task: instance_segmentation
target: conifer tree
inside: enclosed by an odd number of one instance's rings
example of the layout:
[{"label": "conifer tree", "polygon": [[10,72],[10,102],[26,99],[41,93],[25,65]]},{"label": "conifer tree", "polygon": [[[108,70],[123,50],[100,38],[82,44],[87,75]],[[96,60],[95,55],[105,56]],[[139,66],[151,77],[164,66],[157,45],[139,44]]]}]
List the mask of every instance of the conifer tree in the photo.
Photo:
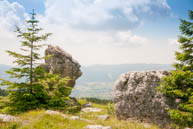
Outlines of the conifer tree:
[{"label": "conifer tree", "polygon": [[11,82],[6,80],[2,80],[2,85],[7,85],[10,93],[9,97],[10,99],[10,107],[12,104],[12,107],[17,108],[14,110],[26,111],[24,110],[32,109],[36,107],[41,104],[45,103],[43,98],[47,96],[43,86],[38,84],[38,79],[40,79],[44,72],[40,67],[37,67],[39,62],[42,58],[39,53],[40,48],[43,46],[40,42],[41,41],[46,40],[50,34],[51,33],[42,34],[44,35],[39,35],[39,33],[42,29],[38,27],[38,20],[35,19],[35,15],[34,10],[31,14],[32,16],[30,20],[26,21],[28,25],[27,32],[22,32],[20,28],[16,26],[16,31],[21,39],[21,49],[24,53],[19,53],[12,51],[6,51],[8,52],[10,56],[14,57],[15,59],[16,60],[13,62],[17,64],[17,68],[13,68],[7,72],[12,78],[16,78],[20,79],[24,78],[27,80],[24,82]]},{"label": "conifer tree", "polygon": [[18,80],[25,79],[25,81],[12,82],[7,80],[1,79],[0,85],[7,86],[8,93],[9,105],[6,105],[10,108],[9,110],[13,112],[21,112],[33,109],[40,108],[48,108],[49,105],[53,106],[53,103],[58,103],[54,106],[64,106],[60,108],[64,108],[65,102],[68,98],[69,92],[70,94],[71,89],[66,86],[67,78],[61,78],[57,75],[48,73],[45,72],[43,67],[39,64],[41,59],[43,59],[46,57],[41,57],[39,53],[40,49],[44,46],[39,41],[44,41],[52,34],[48,33],[40,35],[39,32],[43,29],[38,27],[38,20],[35,19],[35,14],[33,9],[32,16],[30,20],[26,21],[28,25],[27,32],[23,32],[19,27],[16,27],[16,32],[18,33],[18,37],[21,38],[21,47],[22,53],[18,53],[13,51],[7,51],[9,55],[14,57],[15,59],[14,63],[16,63],[18,67],[12,69],[6,72],[13,78],[17,78]]},{"label": "conifer tree", "polygon": [[173,100],[178,100],[178,107],[174,109],[169,109],[170,117],[174,120],[177,125],[181,126],[180,128],[187,126],[192,127],[193,125],[193,40],[193,11],[189,11],[189,17],[190,21],[188,21],[181,19],[181,23],[179,29],[180,27],[181,34],[178,39],[178,41],[180,45],[180,52],[175,52],[177,62],[174,64],[175,70],[171,71],[171,73],[168,77],[164,77],[160,87],[161,91],[167,96],[173,98],[175,99]]}]

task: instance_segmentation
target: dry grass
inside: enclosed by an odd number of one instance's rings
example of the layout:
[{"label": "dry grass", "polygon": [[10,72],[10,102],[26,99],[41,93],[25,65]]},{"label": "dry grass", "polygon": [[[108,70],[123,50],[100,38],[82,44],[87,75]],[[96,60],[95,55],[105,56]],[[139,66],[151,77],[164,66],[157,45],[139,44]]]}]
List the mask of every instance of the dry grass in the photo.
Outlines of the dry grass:
[{"label": "dry grass", "polygon": [[[91,124],[84,121],[78,120],[69,120],[64,118],[60,115],[51,115],[45,114],[45,111],[43,110],[38,110],[36,111],[31,111],[18,115],[18,116],[21,120],[16,123],[12,122],[13,123],[1,123],[0,125],[0,129],[84,129],[86,126]],[[101,125],[106,126],[110,126],[114,129],[161,129],[160,128],[154,125],[148,124],[149,127],[147,128],[144,125],[146,124],[137,122],[121,121],[116,119],[112,111],[112,105],[106,105],[96,104],[92,103],[93,107],[102,109],[102,111],[97,113],[87,113],[81,112],[74,115],[76,115],[82,117],[80,118],[85,118],[95,122],[93,124]],[[105,121],[99,120],[95,117],[98,115],[102,115],[105,114],[110,114],[110,118],[109,119]],[[78,101],[82,104],[86,103],[86,100],[82,99]],[[67,114],[70,116],[73,114]]]}]

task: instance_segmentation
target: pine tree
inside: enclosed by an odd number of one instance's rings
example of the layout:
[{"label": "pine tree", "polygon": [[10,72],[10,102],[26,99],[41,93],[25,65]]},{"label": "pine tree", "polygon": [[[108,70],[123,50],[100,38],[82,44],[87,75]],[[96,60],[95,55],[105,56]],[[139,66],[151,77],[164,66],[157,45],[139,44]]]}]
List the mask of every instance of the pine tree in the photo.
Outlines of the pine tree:
[{"label": "pine tree", "polygon": [[44,72],[41,68],[42,67],[37,67],[40,60],[43,59],[40,55],[39,52],[40,49],[43,45],[38,42],[48,39],[47,38],[52,34],[48,33],[42,35],[38,35],[38,34],[42,29],[38,27],[38,20],[35,19],[35,15],[34,10],[31,14],[32,16],[30,20],[26,21],[28,25],[27,32],[22,32],[20,28],[16,26],[16,32],[18,33],[18,37],[22,38],[21,45],[21,50],[26,54],[22,54],[12,51],[6,51],[8,52],[10,56],[14,57],[15,59],[14,63],[16,63],[18,67],[17,68],[13,68],[9,71],[6,72],[13,78],[17,78],[20,79],[24,78],[27,80],[24,82],[11,82],[6,80],[2,80],[2,85],[4,85],[8,86],[9,91],[10,105],[11,106],[15,108],[15,110],[26,111],[24,110],[32,109],[40,105],[41,104],[46,103],[44,97],[46,97],[47,96],[43,86],[40,84],[38,84],[38,79],[40,79]]},{"label": "pine tree", "polygon": [[192,21],[188,21],[181,19],[180,29],[181,33],[181,37],[180,35],[178,41],[179,42],[181,51],[175,53],[177,62],[174,64],[175,70],[171,71],[171,73],[168,77],[164,77],[160,87],[161,91],[167,96],[175,99],[179,101],[177,108],[173,109],[169,109],[170,117],[174,120],[177,125],[182,126],[179,128],[186,127],[184,126],[192,127],[193,125],[193,40],[193,21],[192,23],[193,17],[193,11],[189,11],[189,19]]},{"label": "pine tree", "polygon": [[[7,86],[8,93],[9,105],[7,105],[9,111],[16,112],[21,112],[33,109],[42,108],[46,108],[53,103],[53,97],[57,102],[62,99],[63,104],[59,104],[55,106],[64,106],[65,102],[68,98],[71,89],[66,86],[67,78],[61,78],[57,75],[48,73],[45,72],[44,68],[39,63],[42,61],[39,61],[48,57],[41,57],[39,53],[40,50],[43,46],[43,44],[40,44],[40,41],[44,41],[52,34],[48,33],[41,35],[38,33],[43,29],[38,27],[38,23],[39,21],[35,19],[35,14],[33,9],[32,16],[30,20],[26,21],[28,25],[27,32],[23,32],[19,27],[16,27],[16,32],[18,33],[18,37],[22,39],[21,42],[21,49],[23,52],[23,54],[11,51],[7,51],[9,55],[14,57],[15,59],[14,63],[16,63],[18,67],[12,69],[6,72],[10,75],[10,77],[19,79],[25,79],[25,81],[12,82],[7,80],[1,79],[0,85]],[[63,109],[66,107],[62,107]]]}]

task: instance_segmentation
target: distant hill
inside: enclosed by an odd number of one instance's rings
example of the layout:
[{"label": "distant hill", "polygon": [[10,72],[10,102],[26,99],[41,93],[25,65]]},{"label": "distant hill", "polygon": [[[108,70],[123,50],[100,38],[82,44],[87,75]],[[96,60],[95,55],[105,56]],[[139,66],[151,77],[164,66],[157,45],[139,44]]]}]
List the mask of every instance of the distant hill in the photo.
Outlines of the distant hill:
[{"label": "distant hill", "polygon": [[0,64],[0,78],[7,79],[9,79],[8,74],[5,73],[5,71],[9,70],[11,67],[12,66],[4,65]]},{"label": "distant hill", "polygon": [[[113,99],[113,95],[114,83],[122,73],[125,73],[129,71],[136,71],[155,70],[171,70],[172,68],[170,64],[121,64],[119,65],[100,65],[82,66],[81,68],[83,75],[77,80],[76,85],[72,92],[71,96],[76,97],[93,97],[109,99]],[[0,78],[9,79],[7,80],[17,81],[16,79],[12,79],[8,78],[8,76],[4,71],[8,70],[12,67],[11,66],[5,65],[0,65]]]},{"label": "distant hill", "polygon": [[[13,66],[5,65],[0,64],[0,78],[1,78],[12,81],[16,81],[17,83],[18,79],[13,78],[9,78],[9,75],[4,71],[7,71],[11,69],[12,67]],[[22,81],[22,80],[21,79],[21,81]]]},{"label": "distant hill", "polygon": [[122,64],[118,65],[101,65],[83,66],[81,69],[83,73],[82,77],[79,78],[74,89],[73,90],[71,96],[76,97],[80,97],[78,98],[85,97],[92,97],[108,99],[113,99],[113,95],[114,85],[115,81],[118,79],[121,74],[131,71],[136,71],[155,70],[171,70],[172,68],[170,64]]},{"label": "distant hill", "polygon": [[112,82],[116,80],[120,75],[120,74],[125,73],[129,71],[137,71],[154,70],[171,70],[172,68],[170,64],[122,64],[118,65],[97,65],[85,66],[81,67],[81,69],[83,73],[82,78],[81,76],[79,80],[78,78],[77,84],[83,83],[94,82]]}]

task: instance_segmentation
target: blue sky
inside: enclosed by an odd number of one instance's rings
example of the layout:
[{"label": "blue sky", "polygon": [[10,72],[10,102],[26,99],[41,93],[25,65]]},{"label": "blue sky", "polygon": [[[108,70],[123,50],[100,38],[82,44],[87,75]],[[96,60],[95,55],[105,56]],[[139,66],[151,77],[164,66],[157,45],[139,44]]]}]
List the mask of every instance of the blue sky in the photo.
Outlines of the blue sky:
[{"label": "blue sky", "polygon": [[5,43],[0,43],[0,57],[1,59],[0,64],[11,64],[12,59],[3,51],[9,49],[16,50],[19,46],[19,39],[17,39],[13,30],[14,25],[18,25],[25,29],[25,19],[29,18],[29,14],[34,8],[37,14],[37,17],[40,21],[40,26],[44,28],[46,32],[50,32],[54,35],[46,42],[54,45],[58,45],[70,53],[83,65],[100,64],[111,64],[134,63],[157,63],[166,64],[175,62],[174,55],[174,51],[178,50],[177,37],[180,34],[179,31],[180,18],[188,19],[187,10],[193,10],[193,0],[116,0],[57,0],[0,0],[0,33],[1,31],[0,40]]}]

